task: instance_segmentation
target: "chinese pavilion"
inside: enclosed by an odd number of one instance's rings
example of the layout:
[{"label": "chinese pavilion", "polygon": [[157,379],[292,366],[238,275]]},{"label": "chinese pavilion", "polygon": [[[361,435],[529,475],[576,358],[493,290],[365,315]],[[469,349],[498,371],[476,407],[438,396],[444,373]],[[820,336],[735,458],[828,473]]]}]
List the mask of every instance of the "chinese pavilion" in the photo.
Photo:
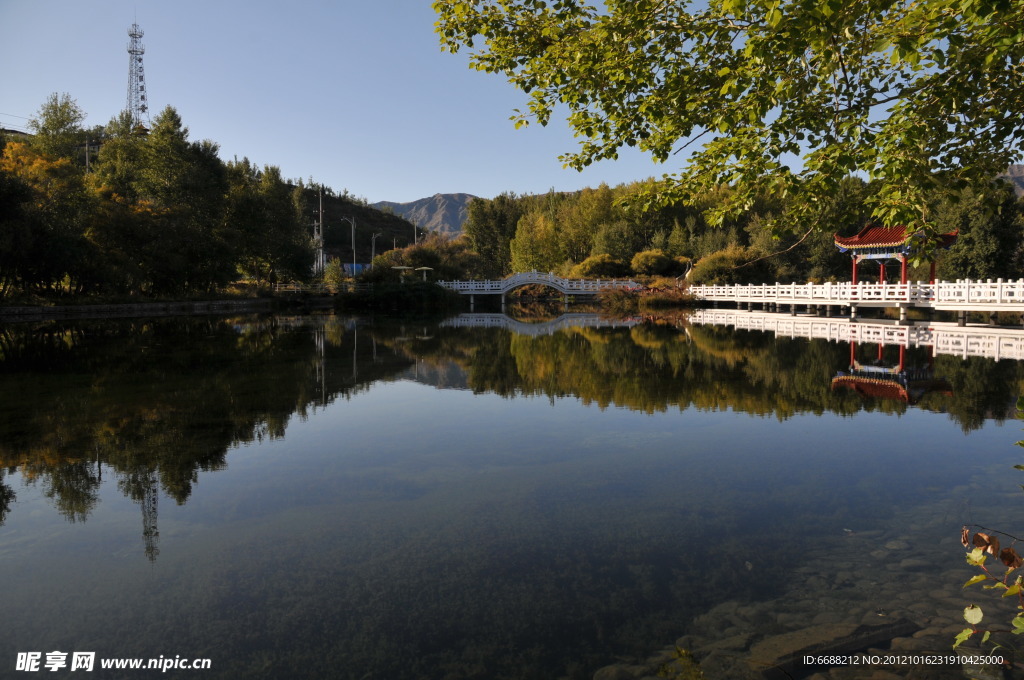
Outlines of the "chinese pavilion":
[{"label": "chinese pavilion", "polygon": [[[912,242],[917,233],[907,233],[907,226],[884,227],[869,223],[858,234],[845,238],[834,233],[835,246],[842,252],[849,252],[852,257],[852,283],[858,283],[858,265],[861,260],[879,260],[879,283],[886,283],[885,266],[888,261],[895,260],[901,262],[901,276],[900,283],[907,283],[908,258],[912,249]],[[947,248],[955,242],[959,231],[940,235],[938,247]],[[934,259],[931,263],[930,279],[933,284],[936,279]]]}]

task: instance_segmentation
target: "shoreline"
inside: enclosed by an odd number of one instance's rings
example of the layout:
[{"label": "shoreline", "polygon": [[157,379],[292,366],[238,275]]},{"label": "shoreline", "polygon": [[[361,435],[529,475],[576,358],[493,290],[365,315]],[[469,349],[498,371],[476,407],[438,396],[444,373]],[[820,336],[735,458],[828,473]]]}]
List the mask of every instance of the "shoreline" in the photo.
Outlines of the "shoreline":
[{"label": "shoreline", "polygon": [[[0,323],[72,319],[97,319],[230,313],[239,312],[260,312],[295,306],[295,302],[278,298],[255,298],[251,299],[192,301],[148,302],[130,303],[39,306],[18,306],[0,307]],[[318,298],[303,300],[302,307],[319,307],[325,305],[317,304]],[[331,305],[329,298],[326,307]]]}]

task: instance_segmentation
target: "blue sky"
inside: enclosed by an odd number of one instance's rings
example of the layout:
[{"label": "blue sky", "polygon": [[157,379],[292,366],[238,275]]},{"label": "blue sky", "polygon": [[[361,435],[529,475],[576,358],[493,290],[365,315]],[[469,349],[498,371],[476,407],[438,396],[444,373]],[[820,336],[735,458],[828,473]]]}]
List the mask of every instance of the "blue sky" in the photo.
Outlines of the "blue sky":
[{"label": "blue sky", "polygon": [[677,169],[655,164],[639,153],[625,153],[619,161],[596,164],[582,173],[562,168],[556,157],[576,144],[563,120],[516,131],[509,119],[515,108],[525,108],[526,98],[499,76],[470,70],[467,55],[442,53],[432,28],[435,18],[429,0],[356,0],[316,1],[222,0],[158,2],[153,0],[0,0],[0,62],[5,66],[0,88],[0,127],[23,128],[52,92],[68,92],[87,114],[86,126],[105,124],[126,105],[128,77],[127,30],[135,20],[145,32],[145,73],[152,116],[168,104],[176,108],[195,139],[211,139],[220,145],[222,159],[247,156],[254,162],[279,166],[287,178],[309,178],[366,199],[405,202],[439,193],[465,192],[488,198],[505,191],[532,193],[628,182]]}]

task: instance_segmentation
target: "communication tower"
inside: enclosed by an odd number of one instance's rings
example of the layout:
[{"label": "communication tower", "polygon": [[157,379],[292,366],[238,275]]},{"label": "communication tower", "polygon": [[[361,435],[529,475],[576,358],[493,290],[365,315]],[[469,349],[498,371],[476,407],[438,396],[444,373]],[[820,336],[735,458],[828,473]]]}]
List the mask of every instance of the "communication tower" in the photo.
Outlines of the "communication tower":
[{"label": "communication tower", "polygon": [[145,49],[141,41],[144,33],[137,23],[133,23],[128,30],[130,40],[128,44],[129,62],[129,77],[127,101],[127,108],[136,126],[141,126],[150,122],[148,108],[143,61],[143,56]]}]

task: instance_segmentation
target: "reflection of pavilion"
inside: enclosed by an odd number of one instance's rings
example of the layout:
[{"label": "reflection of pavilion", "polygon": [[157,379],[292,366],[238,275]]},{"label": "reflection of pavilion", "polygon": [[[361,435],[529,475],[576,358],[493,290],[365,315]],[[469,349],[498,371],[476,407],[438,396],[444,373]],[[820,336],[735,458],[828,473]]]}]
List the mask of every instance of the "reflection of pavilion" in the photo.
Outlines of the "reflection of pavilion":
[{"label": "reflection of pavilion", "polygon": [[850,341],[850,364],[847,371],[839,371],[832,381],[832,389],[847,388],[863,397],[903,401],[911,405],[916,405],[927,392],[938,392],[948,395],[952,395],[952,389],[947,380],[934,377],[934,347],[930,347],[926,366],[906,366],[906,345],[898,345],[898,361],[896,365],[885,364],[885,345],[878,342],[876,359],[866,365],[857,359],[857,341]]}]

